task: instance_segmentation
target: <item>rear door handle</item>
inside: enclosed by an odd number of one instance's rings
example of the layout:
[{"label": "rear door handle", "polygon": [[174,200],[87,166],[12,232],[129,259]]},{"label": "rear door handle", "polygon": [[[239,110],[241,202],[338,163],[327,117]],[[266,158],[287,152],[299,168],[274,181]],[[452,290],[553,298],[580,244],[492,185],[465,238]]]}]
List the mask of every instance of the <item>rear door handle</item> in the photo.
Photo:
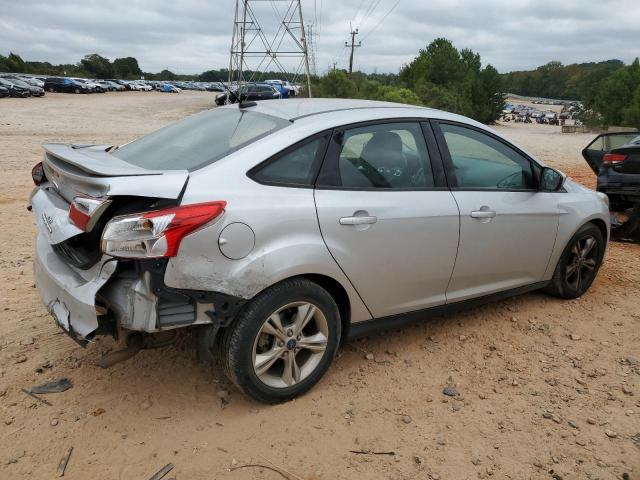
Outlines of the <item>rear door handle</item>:
[{"label": "rear door handle", "polygon": [[373,224],[377,222],[377,216],[353,216],[351,217],[343,217],[339,219],[340,225],[362,225]]},{"label": "rear door handle", "polygon": [[496,212],[491,210],[481,210],[477,211],[472,211],[470,215],[473,218],[479,218],[483,219],[492,218],[496,217]]}]

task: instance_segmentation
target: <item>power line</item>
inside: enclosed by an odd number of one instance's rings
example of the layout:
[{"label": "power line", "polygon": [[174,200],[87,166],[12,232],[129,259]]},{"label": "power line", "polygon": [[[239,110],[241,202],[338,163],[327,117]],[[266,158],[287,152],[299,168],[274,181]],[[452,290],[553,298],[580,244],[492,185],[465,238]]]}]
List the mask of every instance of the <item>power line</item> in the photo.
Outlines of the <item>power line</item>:
[{"label": "power line", "polygon": [[375,31],[393,11],[398,5],[399,4],[401,0],[397,0],[396,2],[390,9],[380,20],[363,38],[363,40],[366,40],[371,34],[375,32]]}]

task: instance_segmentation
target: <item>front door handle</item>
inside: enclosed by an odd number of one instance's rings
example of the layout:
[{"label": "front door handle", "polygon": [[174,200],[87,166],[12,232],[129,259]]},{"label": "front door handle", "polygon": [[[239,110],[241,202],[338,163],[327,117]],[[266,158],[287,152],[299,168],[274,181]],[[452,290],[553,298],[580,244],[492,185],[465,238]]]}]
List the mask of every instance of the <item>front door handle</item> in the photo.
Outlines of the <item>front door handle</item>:
[{"label": "front door handle", "polygon": [[472,218],[487,219],[493,218],[496,217],[496,212],[491,210],[479,210],[477,211],[472,211],[470,215]]},{"label": "front door handle", "polygon": [[351,217],[343,217],[339,219],[340,225],[364,225],[373,224],[377,222],[377,216],[353,216]]}]

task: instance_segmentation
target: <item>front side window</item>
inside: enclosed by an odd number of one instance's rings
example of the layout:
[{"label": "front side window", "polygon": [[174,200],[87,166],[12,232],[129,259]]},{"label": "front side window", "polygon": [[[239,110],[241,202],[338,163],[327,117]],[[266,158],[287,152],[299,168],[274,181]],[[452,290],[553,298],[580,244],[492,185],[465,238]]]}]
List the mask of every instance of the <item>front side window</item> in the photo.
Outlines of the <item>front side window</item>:
[{"label": "front side window", "polygon": [[484,189],[529,190],[534,188],[533,172],[531,163],[527,158],[498,140],[479,131],[457,125],[441,124],[440,126],[451,157],[458,188],[467,189]]},{"label": "front side window", "polygon": [[338,152],[330,156],[324,164],[318,182],[319,186],[348,188],[381,189],[421,189],[435,187],[426,144],[419,123],[390,123],[373,125],[350,129],[338,133],[333,139],[337,144],[333,149]]},{"label": "front side window", "polygon": [[314,181],[320,156],[324,154],[324,148],[322,148],[326,143],[325,137],[321,137],[307,142],[301,146],[297,146],[276,158],[265,163],[252,170],[249,175],[257,181],[261,183],[286,185],[287,186],[312,186]]},{"label": "front side window", "polygon": [[180,170],[185,169],[192,171],[214,162],[245,146],[290,124],[288,120],[255,112],[234,108],[208,110],[182,120],[116,149],[112,154],[118,158],[134,165],[151,170]]}]

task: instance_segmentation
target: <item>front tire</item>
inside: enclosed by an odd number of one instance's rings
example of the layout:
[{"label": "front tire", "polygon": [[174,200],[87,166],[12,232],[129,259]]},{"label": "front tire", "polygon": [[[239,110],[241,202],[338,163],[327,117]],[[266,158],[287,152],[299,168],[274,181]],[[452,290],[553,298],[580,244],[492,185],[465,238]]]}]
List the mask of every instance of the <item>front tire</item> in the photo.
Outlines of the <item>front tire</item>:
[{"label": "front tire", "polygon": [[224,332],[220,344],[222,363],[231,381],[243,392],[258,401],[273,404],[287,401],[305,393],[318,382],[328,368],[336,354],[340,342],[341,330],[340,312],[332,296],[317,284],[302,278],[295,278],[276,284],[258,295],[245,306],[232,326]]},{"label": "front tire", "polygon": [[557,297],[565,299],[572,299],[579,298],[588,290],[595,279],[603,260],[605,249],[605,240],[599,228],[593,224],[589,223],[580,228],[568,243],[559,260],[550,284],[545,288],[545,292]]}]

